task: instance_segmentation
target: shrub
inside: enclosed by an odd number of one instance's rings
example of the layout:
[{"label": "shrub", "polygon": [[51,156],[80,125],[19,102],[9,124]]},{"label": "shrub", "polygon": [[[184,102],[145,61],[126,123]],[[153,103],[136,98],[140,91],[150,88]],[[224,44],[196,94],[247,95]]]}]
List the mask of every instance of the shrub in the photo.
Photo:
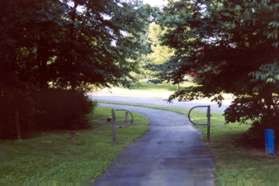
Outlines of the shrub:
[{"label": "shrub", "polygon": [[277,123],[279,120],[279,116],[275,116],[275,117],[270,118],[260,121],[255,121],[250,129],[245,133],[241,136],[240,140],[240,144],[245,145],[250,147],[259,148],[264,148],[265,141],[264,134],[264,130],[268,128],[270,128],[274,129],[276,137],[276,144],[279,144],[279,126]]},{"label": "shrub", "polygon": [[35,119],[35,123],[34,128],[41,130],[49,130],[70,129],[80,129],[89,127],[87,119],[87,114],[91,111],[92,107],[92,103],[83,93],[75,91],[70,90],[48,89],[36,93],[34,97],[35,101],[37,105],[37,113]]},{"label": "shrub", "polygon": [[[83,93],[71,90],[51,89],[47,89],[35,92],[28,95],[10,94],[0,95],[0,138],[4,139],[20,137],[28,137],[35,132],[41,131],[58,130],[75,130],[87,128],[89,127],[89,123],[87,119],[87,114],[97,105],[91,102]],[[16,122],[17,117],[18,115],[18,119],[20,128],[18,132]]]},{"label": "shrub", "polygon": [[[0,138],[7,138],[26,137],[31,129],[31,126],[32,118],[34,115],[34,105],[32,100],[30,96],[22,93],[17,93],[11,92],[8,94],[4,94],[0,95]],[[19,124],[18,126],[18,130],[17,127],[17,119]]]}]

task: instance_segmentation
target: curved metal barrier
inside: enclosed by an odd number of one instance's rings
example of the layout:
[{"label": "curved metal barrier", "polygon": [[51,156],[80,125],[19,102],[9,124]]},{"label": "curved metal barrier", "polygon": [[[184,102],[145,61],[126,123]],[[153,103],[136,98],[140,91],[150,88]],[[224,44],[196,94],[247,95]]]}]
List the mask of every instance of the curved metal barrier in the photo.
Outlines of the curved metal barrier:
[{"label": "curved metal barrier", "polygon": [[[210,105],[203,105],[199,106],[195,106],[190,109],[188,113],[188,118],[190,122],[194,125],[206,125],[207,127],[207,138],[208,142],[210,142],[210,138],[211,136],[210,131],[211,133],[210,129],[211,131],[211,110]],[[207,123],[205,124],[195,123],[191,118],[191,114],[193,110],[197,109],[199,108],[207,108],[207,115],[206,113],[207,119]]]},{"label": "curved metal barrier", "polygon": [[[117,143],[116,142],[117,130],[117,126],[118,128],[116,121],[117,117],[116,119],[116,112],[119,111],[125,112],[125,114],[124,127],[130,124],[133,124],[134,122],[134,117],[132,113],[132,112],[129,111],[125,109],[112,109],[112,137],[113,144]],[[127,119],[130,117],[130,120]],[[122,127],[121,125],[120,127]]]}]

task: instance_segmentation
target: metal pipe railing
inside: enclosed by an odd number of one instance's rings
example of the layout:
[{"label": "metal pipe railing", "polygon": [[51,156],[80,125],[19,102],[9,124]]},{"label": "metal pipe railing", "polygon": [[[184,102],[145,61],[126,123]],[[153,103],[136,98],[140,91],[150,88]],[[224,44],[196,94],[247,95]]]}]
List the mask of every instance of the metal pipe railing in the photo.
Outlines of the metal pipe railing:
[{"label": "metal pipe railing", "polygon": [[[125,119],[124,122],[126,127],[129,123],[132,124],[134,123],[134,117],[132,113],[132,112],[129,111],[124,109],[112,109],[112,140],[113,144],[115,144],[117,139],[117,127],[116,122],[117,120],[116,115],[116,111],[121,111],[125,112]],[[128,122],[128,119],[130,115],[130,122]]]},{"label": "metal pipe railing", "polygon": [[[195,106],[190,109],[187,116],[188,116],[188,120],[194,125],[206,125],[207,127],[207,138],[208,142],[210,142],[211,136],[211,110],[210,105],[203,105],[201,106]],[[194,122],[191,117],[191,114],[193,110],[197,109],[198,108],[207,108],[207,115],[206,113],[207,118],[207,122],[206,124],[202,124]]]}]

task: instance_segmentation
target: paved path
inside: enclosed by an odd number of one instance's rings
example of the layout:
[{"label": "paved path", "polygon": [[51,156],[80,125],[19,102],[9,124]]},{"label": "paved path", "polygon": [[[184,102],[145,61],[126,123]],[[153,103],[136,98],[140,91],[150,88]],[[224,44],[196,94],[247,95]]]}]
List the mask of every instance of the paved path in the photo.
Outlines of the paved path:
[{"label": "paved path", "polygon": [[94,100],[109,102],[114,103],[112,102],[119,103],[135,104],[144,105],[154,105],[170,107],[179,108],[189,109],[190,108],[197,105],[210,105],[213,112],[217,112],[222,113],[231,103],[231,101],[229,100],[224,101],[222,107],[219,107],[216,102],[211,102],[207,100],[198,100],[186,102],[180,102],[175,100],[170,103],[166,100],[159,98],[151,98],[133,97],[113,96],[95,96],[91,94],[88,95]]},{"label": "paved path", "polygon": [[129,145],[127,149],[122,152],[117,159],[104,175],[96,180],[95,186],[210,186],[214,185],[214,177],[213,173],[214,169],[214,164],[208,150],[201,140],[200,133],[187,122],[185,117],[176,113],[166,111],[128,106],[121,106],[105,104],[100,104],[100,106],[106,106],[116,108],[128,109],[133,112],[137,112],[149,118],[150,122],[150,131],[142,138],[138,140],[133,144]]}]

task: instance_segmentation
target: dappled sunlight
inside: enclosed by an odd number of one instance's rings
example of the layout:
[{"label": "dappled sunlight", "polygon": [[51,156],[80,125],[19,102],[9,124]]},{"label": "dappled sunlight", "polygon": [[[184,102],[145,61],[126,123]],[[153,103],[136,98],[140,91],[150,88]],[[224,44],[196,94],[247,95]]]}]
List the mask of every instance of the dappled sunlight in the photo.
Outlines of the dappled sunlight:
[{"label": "dappled sunlight", "polygon": [[168,97],[174,92],[172,91],[161,89],[156,89],[156,87],[153,88],[155,89],[144,90],[136,89],[118,88],[106,88],[96,92],[91,93],[96,96],[114,96],[131,97],[138,97],[155,98],[168,99]]}]

